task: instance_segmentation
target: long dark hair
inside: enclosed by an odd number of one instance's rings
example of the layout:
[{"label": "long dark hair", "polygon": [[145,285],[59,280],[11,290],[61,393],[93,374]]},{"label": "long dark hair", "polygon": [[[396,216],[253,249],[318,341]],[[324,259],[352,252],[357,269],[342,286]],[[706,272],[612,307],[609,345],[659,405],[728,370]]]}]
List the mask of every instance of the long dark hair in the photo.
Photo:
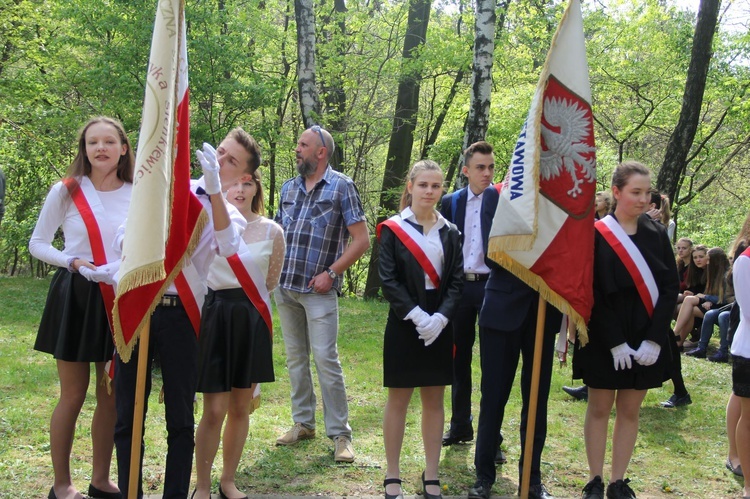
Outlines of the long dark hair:
[{"label": "long dark hair", "polygon": [[121,143],[126,146],[127,150],[125,154],[120,156],[117,167],[117,178],[125,182],[132,183],[135,160],[132,148],[129,140],[120,121],[114,118],[103,116],[98,116],[91,119],[83,126],[78,135],[78,148],[77,153],[73,161],[68,167],[66,177],[76,177],[89,176],[92,170],[92,166],[86,154],[86,133],[91,126],[98,123],[105,123],[110,125],[116,129]]},{"label": "long dark hair", "polygon": [[253,171],[252,176],[254,182],[256,186],[256,193],[251,203],[251,211],[255,213],[260,215],[265,216],[266,212],[265,205],[263,189],[262,187],[260,169],[258,168]]},{"label": "long dark hair", "polygon": [[693,247],[691,254],[691,258],[689,263],[685,281],[688,289],[694,289],[702,291],[705,289],[706,283],[706,275],[705,268],[699,268],[695,265],[692,254],[697,251],[701,251],[707,254],[708,252],[708,247],[704,245],[700,244]]},{"label": "long dark hair", "polygon": [[723,303],[725,295],[727,291],[727,283],[726,279],[730,266],[728,258],[723,249],[719,247],[712,247],[707,254],[709,259],[706,268],[706,283],[705,294],[716,295],[719,297],[719,303]]}]

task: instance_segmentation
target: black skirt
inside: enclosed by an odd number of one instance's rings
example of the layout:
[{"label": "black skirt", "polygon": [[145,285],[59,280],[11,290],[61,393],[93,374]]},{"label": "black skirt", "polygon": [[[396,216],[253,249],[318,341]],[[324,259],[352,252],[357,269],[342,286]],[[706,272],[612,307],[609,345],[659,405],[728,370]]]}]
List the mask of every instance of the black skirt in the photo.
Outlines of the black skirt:
[{"label": "black skirt", "polygon": [[[444,386],[452,384],[453,372],[453,332],[450,324],[444,329],[436,341],[428,347],[424,346],[424,341],[419,338],[414,323],[410,320],[399,319],[393,311],[389,310],[384,339],[384,386],[395,388],[409,388],[427,386]],[[438,291],[427,291],[428,302],[424,312],[432,313],[437,310]]]},{"label": "black skirt", "polygon": [[750,398],[750,359],[739,356],[732,356],[732,371],[733,391],[736,396],[746,398]]},{"label": "black skirt", "polygon": [[267,326],[261,315],[241,288],[214,291],[209,289],[203,308],[199,341],[199,363],[198,392],[207,393],[229,392],[233,388],[249,388],[255,383],[274,382],[272,350],[272,339]]},{"label": "black skirt", "polygon": [[89,281],[79,274],[70,272],[66,269],[60,267],[52,278],[45,306],[40,323],[34,349],[53,355],[55,359],[72,362],[103,362],[113,359],[114,345],[99,285]]}]

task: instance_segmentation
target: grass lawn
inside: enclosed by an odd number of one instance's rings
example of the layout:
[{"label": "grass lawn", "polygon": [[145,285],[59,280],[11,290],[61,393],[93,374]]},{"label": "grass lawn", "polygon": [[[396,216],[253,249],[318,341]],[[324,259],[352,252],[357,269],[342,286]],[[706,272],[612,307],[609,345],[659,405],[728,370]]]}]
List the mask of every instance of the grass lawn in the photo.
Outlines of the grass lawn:
[{"label": "grass lawn", "polygon": [[[262,386],[262,405],[251,417],[250,432],[239,471],[238,486],[250,494],[293,495],[381,495],[385,464],[381,424],[386,392],[382,387],[381,350],[387,304],[350,299],[341,299],[339,349],[347,383],[356,460],[352,465],[337,465],[333,463],[331,442],[324,435],[321,401],[318,397],[318,437],[291,448],[275,447],[275,439],[291,425],[288,380],[281,329],[276,325],[274,352],[276,382]],[[741,497],[742,483],[724,468],[727,449],[724,412],[731,385],[731,366],[683,356],[684,375],[694,403],[685,409],[667,410],[658,406],[671,395],[671,384],[648,393],[641,412],[640,435],[628,473],[638,497]],[[27,278],[0,278],[0,497],[46,497],[52,482],[48,432],[49,418],[60,390],[53,358],[32,349],[49,281]],[[549,428],[542,466],[543,481],[556,497],[579,497],[588,475],[583,437],[584,403],[571,400],[560,387],[571,382],[571,366],[554,369],[548,414]],[[157,403],[160,379],[156,372],[146,425],[146,452],[143,476],[150,494],[160,493],[166,448],[163,405]],[[503,430],[509,463],[499,468],[494,494],[514,496],[518,483],[520,392],[517,384],[505,413]],[[440,472],[446,495],[464,495],[473,481],[473,445],[462,445],[443,449]],[[421,491],[420,477],[423,466],[417,394],[407,422],[402,464],[405,494],[412,495]],[[75,485],[85,493],[91,472],[90,422],[94,407],[93,383],[79,419],[71,464]],[[478,342],[475,357],[475,394],[473,398],[475,421],[478,415]],[[446,420],[450,414],[450,389],[446,391]]]}]

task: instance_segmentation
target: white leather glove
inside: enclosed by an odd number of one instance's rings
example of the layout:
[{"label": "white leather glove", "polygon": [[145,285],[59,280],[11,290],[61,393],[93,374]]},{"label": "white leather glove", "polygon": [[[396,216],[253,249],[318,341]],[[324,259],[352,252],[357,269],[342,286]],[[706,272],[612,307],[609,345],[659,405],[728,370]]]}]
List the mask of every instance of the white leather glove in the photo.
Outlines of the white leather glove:
[{"label": "white leather glove", "polygon": [[653,365],[657,360],[661,349],[660,345],[650,340],[646,340],[641,343],[633,358],[641,365],[646,366]]},{"label": "white leather glove", "polygon": [[416,327],[419,334],[419,338],[423,340],[426,346],[431,345],[437,339],[448,323],[448,319],[440,313],[435,313],[430,318],[428,324],[424,327]]},{"label": "white leather glove", "polygon": [[635,355],[636,351],[629,347],[627,343],[623,343],[610,349],[614,360],[614,366],[615,370],[623,370],[632,368],[632,361],[631,356]]},{"label": "white leather glove", "polygon": [[107,283],[107,280],[110,279],[107,273],[107,271],[100,268],[93,270],[85,266],[81,266],[78,270],[79,274],[88,280],[95,283],[103,282]]},{"label": "white leather glove", "polygon": [[428,321],[430,320],[430,315],[422,310],[418,305],[406,315],[405,320],[411,320],[417,327],[422,326],[426,326]]},{"label": "white leather glove", "polygon": [[221,191],[221,182],[219,174],[220,166],[217,159],[216,151],[213,146],[207,143],[203,143],[203,149],[196,151],[196,156],[202,167],[205,185],[205,192],[210,195],[219,194]]}]

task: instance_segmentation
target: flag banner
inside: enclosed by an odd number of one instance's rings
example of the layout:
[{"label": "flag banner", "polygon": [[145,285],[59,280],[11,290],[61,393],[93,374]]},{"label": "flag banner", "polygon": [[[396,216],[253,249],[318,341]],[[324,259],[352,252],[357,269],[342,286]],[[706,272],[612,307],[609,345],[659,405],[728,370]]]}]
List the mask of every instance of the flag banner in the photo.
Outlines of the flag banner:
[{"label": "flag banner", "polygon": [[118,351],[124,362],[128,361],[142,329],[167,287],[172,283],[195,248],[208,218],[200,202],[190,190],[189,96],[184,0],[159,0],[157,10],[150,54],[134,176],[134,185],[125,230],[121,265],[113,314],[115,342]]},{"label": "flag banner", "polygon": [[500,196],[490,232],[488,256],[539,292],[542,298],[569,316],[576,326],[583,345],[587,342],[586,327],[593,303],[593,264],[595,173],[596,160],[591,99],[580,0],[571,0],[554,35],[530,108],[529,113],[514,150],[507,175],[500,187]]}]

